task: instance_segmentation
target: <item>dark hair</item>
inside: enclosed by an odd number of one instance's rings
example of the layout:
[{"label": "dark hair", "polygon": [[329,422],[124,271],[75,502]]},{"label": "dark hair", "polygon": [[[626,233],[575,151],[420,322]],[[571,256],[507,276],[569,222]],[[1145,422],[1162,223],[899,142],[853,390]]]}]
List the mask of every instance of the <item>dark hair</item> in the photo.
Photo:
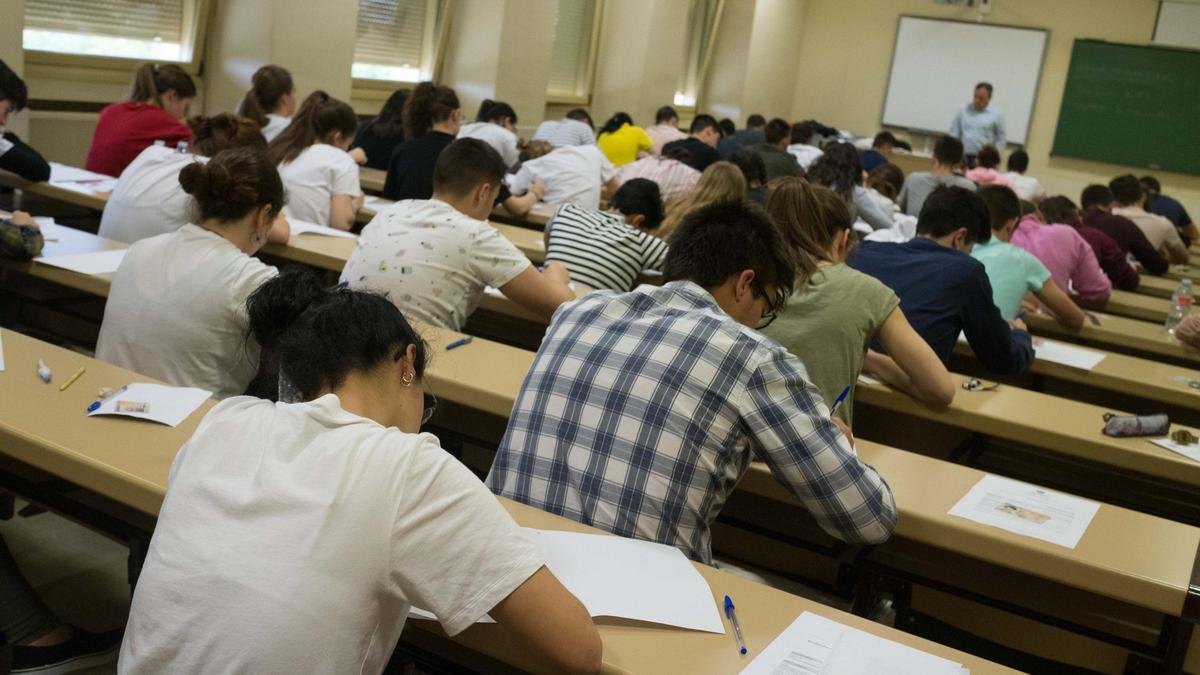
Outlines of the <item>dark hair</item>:
[{"label": "dark hair", "polygon": [[827,145],[824,153],[811,164],[808,170],[808,179],[813,183],[827,187],[843,196],[848,202],[853,199],[854,187],[862,184],[862,166],[857,151],[851,144],[838,142]]},{"label": "dark hair", "polygon": [[659,185],[652,180],[641,178],[634,178],[627,181],[616,191],[611,200],[611,206],[624,215],[641,215],[645,218],[640,226],[646,230],[653,230],[660,226],[664,217],[663,202]]},{"label": "dark hair", "polygon": [[727,160],[739,168],[745,178],[748,187],[756,184],[760,186],[766,185],[768,178],[766,167],[761,155],[747,148],[741,148],[730,156]]},{"label": "dark hair", "polygon": [[985,204],[990,216],[990,227],[994,230],[1002,229],[1006,223],[1013,219],[1018,219],[1023,215],[1020,201],[1015,193],[1006,186],[998,185],[988,185],[978,189],[978,194]]},{"label": "dark hair", "polygon": [[980,167],[991,169],[996,169],[1000,164],[1001,159],[1000,154],[995,146],[988,144],[981,147],[977,155],[977,162]]},{"label": "dark hair", "polygon": [[810,121],[806,121],[793,124],[791,130],[791,143],[796,144],[808,144],[817,132],[815,124]]},{"label": "dark hair", "polygon": [[1160,182],[1155,177],[1148,175],[1140,177],[1139,182],[1145,191],[1151,194],[1157,195],[1161,193],[1162,189]]},{"label": "dark hair", "polygon": [[854,219],[847,203],[840,195],[825,187],[812,184],[802,178],[789,176],[775,179],[769,184],[766,196],[766,211],[780,228],[783,237],[792,250],[798,265],[805,268],[804,278],[810,277],[820,260],[828,260],[828,252],[837,236],[852,227]]},{"label": "dark hair", "polygon": [[1028,169],[1029,157],[1026,151],[1018,149],[1011,154],[1007,160],[1007,170],[1018,173],[1023,173]]},{"label": "dark hair", "polygon": [[662,157],[681,162],[690,166],[693,159],[693,154],[685,145],[679,144],[667,143],[672,147],[663,149]]},{"label": "dark hair", "polygon": [[251,81],[251,88],[247,93],[238,109],[238,114],[255,122],[262,128],[268,124],[267,114],[277,109],[281,98],[295,90],[292,75],[284,68],[274,65],[267,65],[258,69],[253,75]]},{"label": "dark hair", "polygon": [[777,289],[777,297],[770,300],[773,309],[780,310],[797,284],[796,264],[778,228],[767,214],[759,207],[738,201],[715,203],[690,212],[669,239],[669,249],[663,268],[663,281],[689,280],[705,288],[715,288],[748,268],[755,272],[755,278],[762,287],[773,286]]},{"label": "dark hair", "polygon": [[1142,197],[1144,191],[1142,186],[1136,177],[1131,174],[1129,174],[1113,178],[1108,185],[1115,201],[1123,206],[1137,205]]},{"label": "dark hair", "polygon": [[722,118],[717,124],[718,131],[721,133],[722,137],[731,137],[737,132],[736,125],[730,118]]},{"label": "dark hair", "polygon": [[884,146],[894,146],[896,142],[895,136],[890,131],[881,131],[875,135],[872,144],[872,148]]},{"label": "dark hair", "polygon": [[194,154],[211,157],[227,149],[242,147],[252,148],[259,152],[266,153],[267,143],[261,132],[261,127],[255,122],[247,118],[228,113],[222,113],[211,117],[197,116],[188,119],[187,124],[193,135],[191,149]]},{"label": "dark hair", "polygon": [[980,82],[976,84],[975,89],[983,88],[987,90],[990,97],[994,91],[993,85],[988,82]]},{"label": "dark hair", "polygon": [[435,192],[446,193],[457,196],[465,195],[482,183],[500,184],[503,180],[506,170],[503,160],[491,146],[481,140],[470,138],[457,139],[442,150],[437,159],[433,174],[433,187]]},{"label": "dark hair", "polygon": [[767,121],[763,115],[755,113],[750,115],[747,119],[747,128],[759,128],[766,125]]},{"label": "dark hair", "polygon": [[185,192],[194,198],[201,220],[213,219],[223,222],[237,220],[264,206],[270,206],[271,213],[279,214],[285,202],[284,187],[275,165],[262,151],[251,148],[234,148],[220,152],[206,163],[191,162],[180,171],[179,182]]},{"label": "dark hair", "polygon": [[277,165],[292,161],[306,149],[315,143],[324,141],[332,132],[340,132],[344,137],[353,138],[358,125],[357,118],[352,108],[347,104],[330,96],[326,92],[319,90],[309,95],[302,104],[289,125],[268,145],[271,158]]},{"label": "dark hair", "polygon": [[586,123],[590,128],[595,129],[594,124],[590,115],[584,108],[576,108],[569,111],[565,116],[566,119],[570,119]]},{"label": "dark hair", "polygon": [[149,102],[161,108],[162,104],[161,95],[168,91],[174,91],[178,98],[193,98],[198,94],[193,80],[181,67],[171,64],[158,65],[149,63],[139,66],[136,71],[129,98],[133,102]]},{"label": "dark hair", "polygon": [[28,106],[28,91],[25,83],[18,75],[0,59],[0,100],[9,100],[13,112],[18,112]]},{"label": "dark hair", "polygon": [[1078,219],[1078,208],[1068,197],[1060,195],[1059,196],[1049,197],[1039,202],[1037,207],[1046,223],[1074,224]]},{"label": "dark hair", "polygon": [[427,361],[427,349],[424,342],[393,303],[381,295],[342,287],[325,288],[316,273],[305,267],[294,266],[262,284],[247,300],[249,332],[264,350],[277,356],[281,373],[300,393],[304,400],[315,399],[321,391],[336,389],[353,371],[368,371],[390,360],[396,360],[411,346],[415,347],[414,369],[418,378],[423,377]]},{"label": "dark hair", "polygon": [[707,129],[719,129],[717,121],[713,116],[706,114],[698,114],[693,119],[689,129],[689,133],[694,135]]},{"label": "dark hair", "polygon": [[1022,199],[1019,200],[1021,217],[1036,213],[1038,207],[1031,201]]},{"label": "dark hair", "polygon": [[508,103],[495,101],[486,98],[481,104],[476,117],[476,122],[492,122],[499,123],[507,119],[515,125],[518,120],[516,112]]},{"label": "dark hair", "polygon": [[405,140],[410,142],[424,136],[430,132],[434,123],[449,120],[454,111],[460,108],[459,100],[454,90],[449,87],[436,85],[431,82],[422,82],[416,86],[408,96],[403,109],[403,117]]},{"label": "dark hair", "polygon": [[1111,190],[1106,186],[1099,184],[1090,184],[1081,192],[1081,205],[1082,209],[1086,210],[1094,206],[1099,206],[1105,209],[1109,208],[1114,200]]},{"label": "dark hair", "polygon": [[678,113],[672,106],[661,106],[656,112],[655,116],[656,124],[669,122],[670,120],[674,119],[678,120]]},{"label": "dark hair", "polygon": [[379,113],[369,122],[364,127],[364,131],[368,130],[378,138],[397,138],[404,139],[404,132],[403,111],[410,92],[408,89],[398,89],[391,94],[382,107]]},{"label": "dark hair", "polygon": [[786,120],[779,118],[774,118],[766,124],[764,133],[765,139],[768,144],[777,145],[780,141],[787,140],[790,134],[790,125]]},{"label": "dark hair", "polygon": [[960,163],[963,161],[963,145],[960,140],[952,136],[947,135],[939,138],[934,145],[933,154],[934,159],[941,165],[951,167]]},{"label": "dark hair", "polygon": [[869,172],[867,182],[869,186],[890,199],[896,199],[903,187],[904,173],[897,165],[889,162],[878,165]]},{"label": "dark hair", "polygon": [[624,112],[615,112],[603,126],[598,133],[600,135],[614,133],[626,124],[633,126],[633,120],[629,114]]},{"label": "dark hair", "polygon": [[942,185],[934,189],[927,198],[920,211],[916,228],[917,235],[927,235],[933,238],[943,237],[965,227],[967,231],[967,240],[979,243],[987,243],[991,237],[991,216],[985,203],[976,192],[963,187]]}]

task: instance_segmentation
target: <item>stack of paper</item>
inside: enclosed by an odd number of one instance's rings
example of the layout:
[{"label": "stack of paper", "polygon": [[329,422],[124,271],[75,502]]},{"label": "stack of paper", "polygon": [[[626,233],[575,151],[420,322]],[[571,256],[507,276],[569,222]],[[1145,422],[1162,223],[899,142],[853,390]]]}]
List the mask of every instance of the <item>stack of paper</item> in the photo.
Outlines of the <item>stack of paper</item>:
[{"label": "stack of paper", "polygon": [[354,239],[358,236],[350,232],[301,220],[289,219],[290,230],[292,235],[313,234],[342,238],[349,238]]},{"label": "stack of paper", "polygon": [[136,383],[128,385],[100,402],[98,407],[88,413],[89,416],[104,415],[119,415],[154,421],[174,427],[182,422],[211,396],[211,392],[196,388],[176,387],[146,383]]},{"label": "stack of paper", "polygon": [[1106,354],[1051,340],[1042,340],[1035,345],[1035,357],[1041,360],[1090,371],[1105,358]]},{"label": "stack of paper", "polygon": [[35,260],[40,263],[69,270],[88,275],[109,274],[114,273],[119,267],[128,249],[118,249],[81,254],[50,257],[40,257]]},{"label": "stack of paper", "polygon": [[975,485],[950,509],[949,514],[1069,548],[1075,548],[1100,507],[1099,503],[1073,496],[1046,490],[1034,485],[992,475],[986,475]]}]

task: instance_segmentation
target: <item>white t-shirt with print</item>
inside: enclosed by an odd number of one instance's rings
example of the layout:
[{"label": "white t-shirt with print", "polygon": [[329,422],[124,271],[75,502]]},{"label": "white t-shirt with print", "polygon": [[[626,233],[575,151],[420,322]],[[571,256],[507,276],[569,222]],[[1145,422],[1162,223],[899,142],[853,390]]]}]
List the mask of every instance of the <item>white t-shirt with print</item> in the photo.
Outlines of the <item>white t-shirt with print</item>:
[{"label": "white t-shirt with print", "polygon": [[131,244],[139,240],[171,232],[194,220],[192,212],[192,199],[183,189],[179,181],[179,172],[192,162],[208,162],[207,157],[184,153],[162,146],[149,146],[121,173],[104,209],[98,233],[102,237]]},{"label": "white t-shirt with print", "polygon": [[266,126],[262,128],[261,132],[268,143],[272,141],[289,126],[292,120],[290,117],[286,117],[274,114],[267,114],[267,122]]},{"label": "white t-shirt with print", "polygon": [[384,293],[408,318],[458,331],[477,307],[487,286],[502,287],[531,265],[527,257],[486,221],[474,220],[442,200],[402,200],[382,211],[364,227],[356,247],[343,269],[341,280],[353,288]]},{"label": "white t-shirt with print", "polygon": [[472,122],[461,126],[456,138],[474,138],[485,142],[498,152],[507,168],[511,169],[519,161],[518,138],[513,132],[497,124],[490,122]]},{"label": "white t-shirt with print", "polygon": [[502,601],[545,563],[545,553],[519,529],[486,487],[429,434],[407,434],[345,411],[334,393],[309,402],[286,404],[245,397],[226,400],[212,409],[173,460],[164,504],[133,599],[118,666],[121,673],[379,673],[387,663],[413,605],[432,611],[450,636],[463,631]]},{"label": "white t-shirt with print", "polygon": [[523,163],[519,171],[514,175],[508,176],[509,187],[514,194],[523,195],[537,181],[543,181],[547,187],[542,201],[553,205],[571,203],[586,209],[597,210],[600,204],[601,186],[616,175],[617,169],[596,145],[579,145],[561,147],[543,156]]},{"label": "white t-shirt with print", "polygon": [[217,234],[189,223],[174,232],[139,241],[130,247],[113,278],[96,347],[96,358],[174,385],[203,388],[222,398],[243,393],[259,369],[259,347],[247,336],[248,322],[245,306],[247,297],[278,271],[241,251],[235,245]]},{"label": "white t-shirt with print", "polygon": [[310,222],[331,227],[331,196],[338,195],[357,197],[361,192],[358,166],[348,153],[332,145],[317,143],[305,149],[293,161],[279,165],[279,172],[287,193],[287,203],[283,211],[288,218]]}]

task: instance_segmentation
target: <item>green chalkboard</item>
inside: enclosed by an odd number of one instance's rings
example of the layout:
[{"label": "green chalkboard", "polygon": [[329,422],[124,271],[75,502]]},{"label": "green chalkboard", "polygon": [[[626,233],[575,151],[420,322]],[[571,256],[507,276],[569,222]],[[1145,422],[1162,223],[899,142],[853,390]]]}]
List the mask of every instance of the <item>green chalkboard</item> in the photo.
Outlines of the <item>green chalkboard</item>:
[{"label": "green chalkboard", "polygon": [[1075,40],[1053,147],[1050,154],[1200,175],[1200,51],[1119,44],[1090,40]]}]

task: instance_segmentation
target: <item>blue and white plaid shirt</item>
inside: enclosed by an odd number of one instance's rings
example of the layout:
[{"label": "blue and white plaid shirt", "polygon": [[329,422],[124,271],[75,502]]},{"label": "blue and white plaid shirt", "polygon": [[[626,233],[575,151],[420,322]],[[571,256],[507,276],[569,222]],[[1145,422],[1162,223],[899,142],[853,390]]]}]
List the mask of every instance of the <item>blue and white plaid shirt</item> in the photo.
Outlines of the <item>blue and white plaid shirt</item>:
[{"label": "blue and white plaid shirt", "polygon": [[897,517],[890,488],[873,469],[859,461],[841,431],[832,423],[820,393],[808,382],[803,363],[776,343],[725,314],[708,292],[691,282],[672,282],[660,287],[642,286],[629,293],[595,292],[558,309],[519,394],[487,482],[492,492],[614,533],[674,545],[696,561],[712,562],[710,526],[751,461],[751,447],[769,466],[775,477],[794,493],[828,533],[847,541],[875,543],[888,539]]}]

